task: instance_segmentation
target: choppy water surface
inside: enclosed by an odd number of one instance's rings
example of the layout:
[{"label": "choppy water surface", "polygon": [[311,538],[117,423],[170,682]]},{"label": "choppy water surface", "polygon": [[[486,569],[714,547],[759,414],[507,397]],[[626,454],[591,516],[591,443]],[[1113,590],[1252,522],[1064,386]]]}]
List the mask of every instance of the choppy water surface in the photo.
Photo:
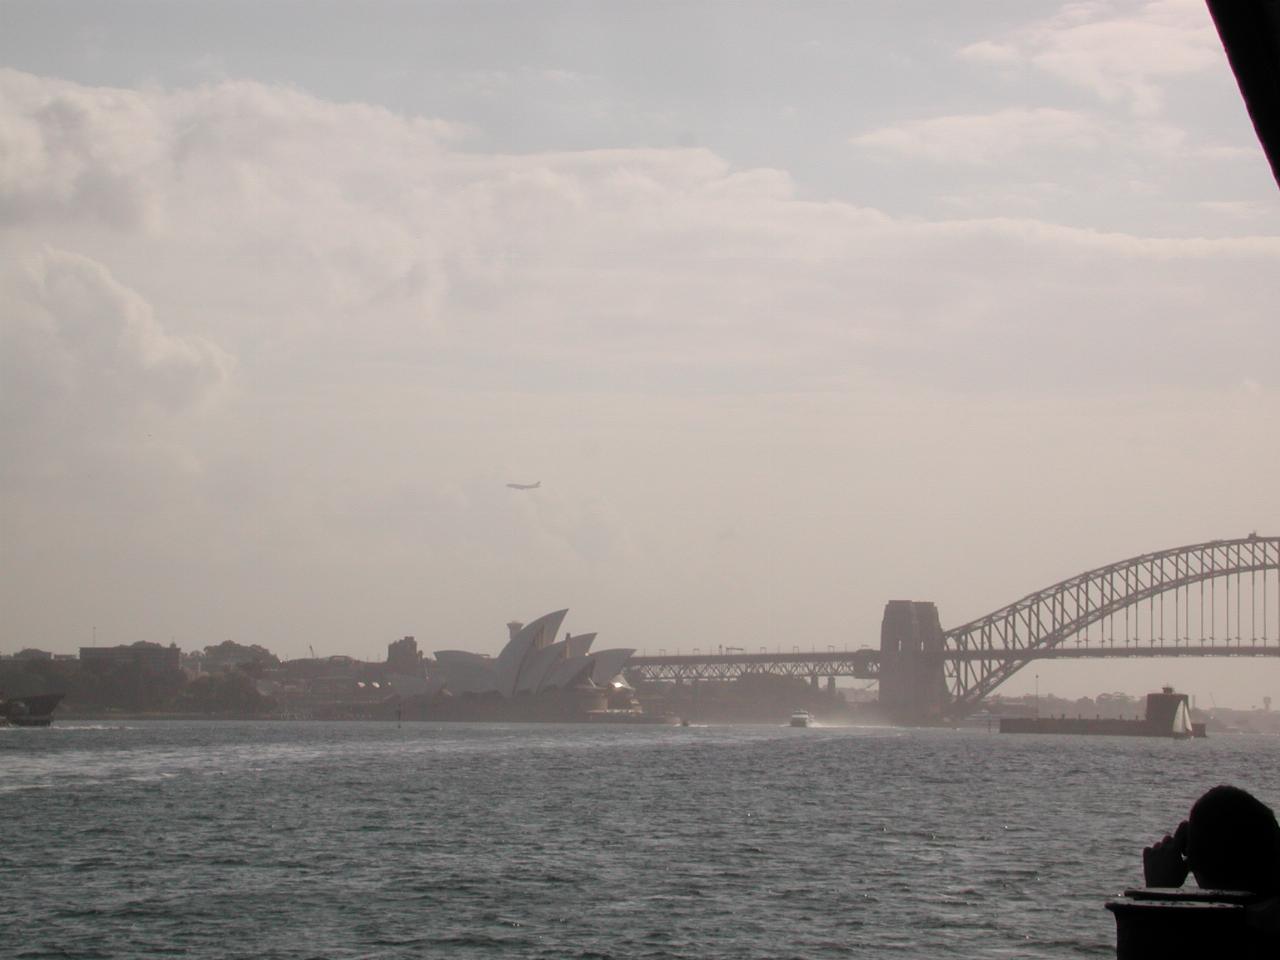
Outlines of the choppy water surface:
[{"label": "choppy water surface", "polygon": [[602,728],[571,726],[171,723],[65,724],[45,730],[0,729],[0,955],[19,957],[461,957],[738,958],[881,956],[1070,957],[1114,955],[1114,925],[1102,903],[1139,879],[1143,841],[1179,821],[1198,792],[1218,782],[1238,782],[1274,805],[1280,800],[1280,740],[1235,736],[1184,743],[1122,738],[1012,737],[972,731],[768,727]]}]

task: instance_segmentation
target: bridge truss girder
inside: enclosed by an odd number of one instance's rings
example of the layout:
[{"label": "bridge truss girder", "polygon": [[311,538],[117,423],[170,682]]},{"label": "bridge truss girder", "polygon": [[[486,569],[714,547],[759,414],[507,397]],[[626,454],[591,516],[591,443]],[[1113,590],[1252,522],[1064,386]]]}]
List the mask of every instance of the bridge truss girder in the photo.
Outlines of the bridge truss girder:
[{"label": "bridge truss girder", "polygon": [[[823,655],[756,655],[752,662],[729,656],[712,663],[705,657],[632,657],[624,670],[631,682],[694,682],[731,681],[751,676],[846,677],[862,680],[879,679],[879,652],[866,649],[855,654]],[[984,660],[1024,664],[1033,660],[1212,657],[1259,657],[1280,658],[1280,644],[1249,644],[1224,642],[1213,644],[1197,644],[1174,642],[1149,644],[1144,642],[1105,646],[1082,646],[1068,645],[1049,648],[951,650],[942,655],[948,663]]]},{"label": "bridge truss girder", "polygon": [[698,656],[633,656],[628,662],[625,673],[631,682],[681,682],[732,681],[752,676],[829,677],[847,677],[859,679],[875,679],[878,675],[878,653],[872,649],[852,652],[769,654],[733,654]]},{"label": "bridge truss girder", "polygon": [[[944,632],[944,665],[953,716],[973,710],[980,701],[1032,659],[1043,659],[1096,624],[1110,622],[1114,642],[1116,617],[1123,614],[1127,632],[1132,612],[1135,632],[1142,621],[1143,605],[1147,605],[1147,632],[1165,634],[1168,594],[1173,594],[1174,639],[1190,647],[1192,611],[1198,616],[1200,640],[1212,639],[1224,619],[1229,639],[1233,621],[1239,646],[1244,615],[1243,592],[1249,593],[1251,641],[1257,641],[1259,599],[1264,642],[1273,623],[1280,627],[1280,589],[1274,605],[1268,600],[1273,572],[1280,587],[1280,537],[1252,536],[1235,540],[1219,540],[1147,554],[1091,570],[1034,593],[985,616]],[[1225,581],[1226,617],[1219,616],[1217,581]],[[1149,643],[1146,648],[1164,651],[1148,655],[1177,655],[1177,648]],[[1216,642],[1200,647],[1218,651]],[[1189,591],[1198,586],[1198,599]],[[1210,585],[1207,603],[1204,585]]]},{"label": "bridge truss girder", "polygon": [[1006,651],[994,651],[975,650],[951,652],[945,655],[946,660],[957,661],[992,660],[1018,662],[1035,660],[1070,659],[1162,658],[1197,657],[1269,657],[1280,658],[1280,644],[1231,644],[1224,642],[1216,644],[1187,644],[1183,643],[1064,647],[1042,649],[1038,648]]}]

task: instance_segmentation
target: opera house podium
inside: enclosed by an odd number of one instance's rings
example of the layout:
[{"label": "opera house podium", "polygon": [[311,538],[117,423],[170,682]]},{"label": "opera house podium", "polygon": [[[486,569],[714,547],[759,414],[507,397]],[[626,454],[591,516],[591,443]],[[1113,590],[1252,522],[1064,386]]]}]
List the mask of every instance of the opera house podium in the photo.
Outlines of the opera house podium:
[{"label": "opera house podium", "polygon": [[1138,888],[1125,891],[1123,897],[1106,903],[1106,908],[1114,914],[1117,928],[1116,955],[1119,960],[1209,960],[1213,958],[1236,958],[1247,960],[1266,957],[1273,960],[1278,956],[1274,942],[1269,942],[1253,921],[1252,908],[1258,898],[1246,892],[1176,888]]}]

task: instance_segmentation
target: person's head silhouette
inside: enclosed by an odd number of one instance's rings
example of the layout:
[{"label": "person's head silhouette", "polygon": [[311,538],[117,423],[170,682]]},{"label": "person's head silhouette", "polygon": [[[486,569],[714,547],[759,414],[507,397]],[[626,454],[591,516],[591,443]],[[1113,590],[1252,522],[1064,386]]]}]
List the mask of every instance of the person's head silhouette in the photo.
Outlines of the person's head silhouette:
[{"label": "person's head silhouette", "polygon": [[1280,827],[1272,810],[1247,792],[1234,786],[1221,785],[1211,789],[1198,799],[1191,809],[1185,843],[1186,861],[1201,888],[1243,890],[1266,895],[1280,894]]}]

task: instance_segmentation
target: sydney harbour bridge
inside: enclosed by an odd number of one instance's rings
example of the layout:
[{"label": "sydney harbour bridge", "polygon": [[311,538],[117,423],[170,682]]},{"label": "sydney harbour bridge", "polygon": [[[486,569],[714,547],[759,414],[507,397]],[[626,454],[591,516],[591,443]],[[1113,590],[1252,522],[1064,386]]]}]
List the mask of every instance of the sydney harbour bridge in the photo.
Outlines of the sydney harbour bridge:
[{"label": "sydney harbour bridge", "polygon": [[888,716],[905,721],[929,721],[961,717],[978,709],[986,696],[1033,660],[1126,657],[1280,657],[1280,538],[1251,534],[1244,538],[1216,540],[1144,554],[1093,569],[1039,590],[975,620],[944,630],[933,602],[891,601],[884,608],[879,649],[773,652],[731,648],[708,654],[632,656],[626,671],[633,681],[725,681],[762,673],[812,679],[846,677],[878,681],[881,708]]}]

